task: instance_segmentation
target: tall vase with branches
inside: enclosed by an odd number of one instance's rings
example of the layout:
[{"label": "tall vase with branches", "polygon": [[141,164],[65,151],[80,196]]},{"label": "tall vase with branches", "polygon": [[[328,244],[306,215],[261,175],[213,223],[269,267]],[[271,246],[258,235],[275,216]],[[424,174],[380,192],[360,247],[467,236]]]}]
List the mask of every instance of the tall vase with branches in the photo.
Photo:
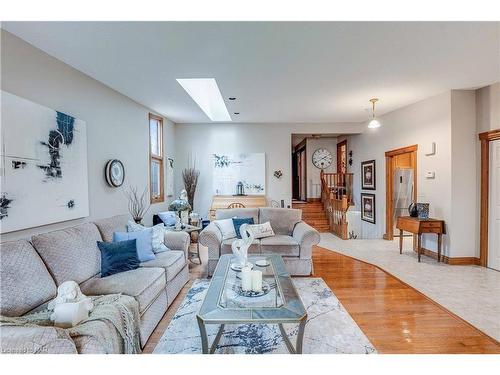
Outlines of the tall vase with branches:
[{"label": "tall vase with branches", "polygon": [[194,207],[193,202],[194,204],[194,198],[198,180],[200,173],[201,172],[195,168],[196,161],[195,159],[191,164],[191,160],[188,160],[188,167],[184,169],[182,173],[185,189],[187,193],[188,201],[192,209]]},{"label": "tall vase with branches", "polygon": [[139,224],[142,220],[150,207],[148,200],[147,190],[147,186],[141,194],[136,186],[128,186],[124,192],[128,200],[128,209],[135,222]]}]

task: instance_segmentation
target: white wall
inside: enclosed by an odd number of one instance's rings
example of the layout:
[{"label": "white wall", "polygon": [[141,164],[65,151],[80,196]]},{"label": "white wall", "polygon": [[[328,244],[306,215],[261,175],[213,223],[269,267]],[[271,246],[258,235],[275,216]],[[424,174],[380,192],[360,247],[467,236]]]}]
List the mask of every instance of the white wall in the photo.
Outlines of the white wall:
[{"label": "white wall", "polygon": [[478,133],[500,128],[500,82],[495,83],[495,84],[476,90],[476,105],[477,109],[476,113],[477,129]]},{"label": "white wall", "polygon": [[320,148],[326,148],[332,155],[332,164],[323,170],[327,173],[336,173],[337,168],[336,161],[336,155],[337,151],[336,147],[337,143],[337,138],[307,138],[306,142],[307,174],[307,198],[321,198],[320,176],[321,170],[314,166],[312,162],[312,156],[315,151]]},{"label": "white wall", "polygon": [[[360,166],[362,161],[376,159],[376,191],[366,191],[376,194],[376,225],[362,221],[362,238],[381,238],[385,232],[385,152],[398,148],[417,144],[419,147],[417,160],[418,202],[430,202],[430,216],[442,218],[450,225],[451,221],[451,147],[450,143],[451,129],[451,95],[449,91],[389,113],[379,118],[383,126],[377,129],[368,129],[365,123],[363,134],[348,137],[348,150],[353,150],[353,165],[348,167],[349,172],[354,172],[354,201],[359,210],[361,189],[360,182]],[[435,237],[424,236],[423,245],[431,249],[435,248]],[[436,154],[431,156],[425,156],[425,150],[431,142],[436,142]],[[444,236],[444,254],[449,255],[449,242],[450,236]],[[424,175],[426,171],[435,171],[436,178],[428,181]]]},{"label": "white wall", "polygon": [[454,257],[479,257],[477,224],[479,220],[476,198],[479,194],[476,178],[477,157],[476,152],[477,135],[476,126],[476,92],[472,90],[451,90],[451,163],[452,169],[451,178],[451,220],[448,225],[448,234],[452,239],[452,252]]},{"label": "white wall", "polygon": [[[109,187],[104,180],[104,167],[107,160],[114,158],[122,160],[126,170],[126,183],[144,188],[149,182],[148,114],[150,110],[28,44],[8,32],[1,31],[2,54],[1,89],[56,110],[63,111],[87,122],[88,181],[89,185],[90,217],[1,235],[1,241],[5,241],[27,237],[33,234],[75,225],[83,222],[119,214],[127,213],[127,202],[121,190]],[[175,154],[174,123],[165,120],[165,151],[167,155]],[[144,222],[151,223],[151,214],[167,207],[167,203],[161,203],[152,206]]]},{"label": "white wall", "polygon": [[[268,199],[279,201],[284,198],[286,205],[290,205],[292,192],[291,159],[291,135],[304,133],[341,133],[346,134],[359,133],[362,125],[354,123],[334,124],[305,124],[293,123],[289,124],[279,123],[271,124],[213,123],[205,124],[176,124],[176,157],[175,162],[176,168],[176,195],[183,187],[181,173],[183,168],[187,166],[189,157],[196,158],[197,167],[201,172],[194,203],[194,209],[205,218],[210,207],[213,195],[211,157],[213,153],[256,152],[262,152],[266,154],[266,190]],[[278,181],[273,175],[274,171],[279,169],[283,171],[283,177]]]}]

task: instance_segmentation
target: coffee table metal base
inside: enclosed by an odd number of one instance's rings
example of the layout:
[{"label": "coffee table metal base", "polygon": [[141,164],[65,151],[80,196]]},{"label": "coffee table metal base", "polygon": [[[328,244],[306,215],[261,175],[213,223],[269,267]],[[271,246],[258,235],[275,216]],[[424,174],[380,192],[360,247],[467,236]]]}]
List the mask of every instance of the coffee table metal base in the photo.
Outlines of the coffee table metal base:
[{"label": "coffee table metal base", "polygon": [[[289,353],[294,354],[302,354],[304,332],[307,319],[303,319],[299,324],[299,326],[295,348],[290,339],[283,326],[280,322],[278,325],[282,336]],[[205,324],[203,320],[199,317],[197,317],[198,324],[200,332],[202,343],[202,354],[213,354],[215,351],[224,331],[225,324],[221,324],[214,340],[209,348],[208,338]],[[253,323],[248,324],[255,324],[255,322],[251,322]]]}]

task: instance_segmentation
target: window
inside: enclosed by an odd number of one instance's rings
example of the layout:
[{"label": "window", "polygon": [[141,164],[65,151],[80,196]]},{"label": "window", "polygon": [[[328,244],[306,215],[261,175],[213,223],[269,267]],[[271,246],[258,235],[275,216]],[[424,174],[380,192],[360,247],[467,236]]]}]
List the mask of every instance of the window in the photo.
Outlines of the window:
[{"label": "window", "polygon": [[164,202],[164,174],[163,151],[163,118],[150,114],[149,119],[150,150],[150,199],[151,203]]}]

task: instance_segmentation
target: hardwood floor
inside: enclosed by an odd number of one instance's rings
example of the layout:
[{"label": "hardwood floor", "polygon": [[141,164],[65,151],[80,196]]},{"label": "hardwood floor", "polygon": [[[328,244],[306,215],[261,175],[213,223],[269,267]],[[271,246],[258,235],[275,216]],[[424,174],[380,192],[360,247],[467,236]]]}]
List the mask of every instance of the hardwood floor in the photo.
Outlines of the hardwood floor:
[{"label": "hardwood floor", "polygon": [[[314,277],[322,277],[380,354],[381,353],[500,353],[500,344],[401,281],[375,266],[363,262],[316,246],[313,253]],[[144,349],[144,353],[151,353],[158,342],[192,283],[195,279],[206,277],[206,249],[202,249],[203,266],[191,265],[190,282],[186,285],[162,319],[150,338]]]}]

